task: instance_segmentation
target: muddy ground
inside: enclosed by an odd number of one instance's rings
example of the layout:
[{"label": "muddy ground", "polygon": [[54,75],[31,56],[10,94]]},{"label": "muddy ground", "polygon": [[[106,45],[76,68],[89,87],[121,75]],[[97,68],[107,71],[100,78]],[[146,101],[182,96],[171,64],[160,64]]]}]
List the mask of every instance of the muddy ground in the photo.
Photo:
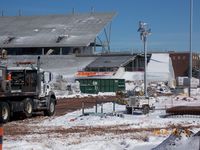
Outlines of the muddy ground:
[{"label": "muddy ground", "polygon": [[57,104],[56,107],[56,116],[64,115],[65,114],[69,112],[76,111],[74,110],[81,109],[82,107],[83,102],[85,107],[86,108],[90,107],[95,106],[96,103],[102,103],[111,102],[115,100],[117,98],[114,96],[99,96],[93,97],[95,96],[89,96],[91,97],[77,98],[79,97],[75,98],[67,98],[59,99]]},{"label": "muddy ground", "polygon": [[[95,96],[89,96],[91,97],[87,97],[79,98],[80,97],[74,98],[66,98],[58,99],[57,102],[56,108],[56,112],[55,116],[60,116],[65,114],[82,108],[83,103],[84,103],[84,107],[87,108],[95,106],[96,103],[102,103],[111,102],[115,100],[117,98],[114,96],[99,96],[93,97]],[[18,117],[16,117],[9,122],[3,125],[4,131],[4,135],[11,136],[15,136],[28,135],[34,133],[35,133],[35,129],[32,125],[32,124],[41,122],[43,120],[48,118],[42,115],[42,113],[40,113],[30,118]],[[65,131],[65,129],[59,128],[47,129],[42,127],[40,128],[37,127],[37,132],[41,132],[41,134],[44,132],[53,132],[58,133],[63,132],[67,134],[67,133],[74,132],[80,132],[83,130],[87,130],[85,129],[69,129]],[[93,130],[96,131],[96,129]]]},{"label": "muddy ground", "polygon": [[[73,134],[79,133],[81,135],[79,136],[94,135],[100,135],[109,134],[118,135],[127,134],[131,137],[130,138],[143,140],[143,137],[145,140],[145,136],[141,136],[141,135],[152,134],[153,134],[155,128],[149,127],[151,128],[132,128],[128,125],[105,126],[103,127],[92,127],[82,126],[66,128],[60,127],[50,127],[38,126],[37,124],[48,118],[47,116],[44,116],[41,114],[34,116],[30,118],[22,118],[13,120],[3,125],[4,133],[4,138],[6,141],[6,138],[11,139],[18,139],[23,138],[23,136],[35,134],[42,135],[46,135],[50,136],[53,135],[59,138],[62,138],[63,134],[65,136],[69,136]],[[82,105],[84,101],[85,108],[95,106],[96,103],[100,103],[111,102],[115,100],[117,98],[114,96],[100,96],[96,97],[90,96],[91,97],[77,98],[69,98],[59,99],[57,104],[56,107],[56,113],[54,117],[61,116],[65,114],[82,108]],[[191,125],[185,128],[198,127],[199,129],[199,125]],[[171,129],[175,128],[172,123],[172,125],[171,126],[167,126],[166,129]],[[137,133],[140,133],[139,137]]]}]

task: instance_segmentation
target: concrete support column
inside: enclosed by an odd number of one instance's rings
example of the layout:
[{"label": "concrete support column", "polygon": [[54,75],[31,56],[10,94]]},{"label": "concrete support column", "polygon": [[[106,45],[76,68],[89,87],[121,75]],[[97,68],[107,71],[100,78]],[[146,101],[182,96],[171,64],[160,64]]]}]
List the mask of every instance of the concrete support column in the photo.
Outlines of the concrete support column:
[{"label": "concrete support column", "polygon": [[60,55],[64,54],[62,52],[62,48],[60,48]]},{"label": "concrete support column", "polygon": [[44,48],[42,48],[42,55],[44,55],[44,52],[45,54]]},{"label": "concrete support column", "polygon": [[94,44],[94,49],[93,53],[97,52],[96,51],[96,39],[95,37]]}]

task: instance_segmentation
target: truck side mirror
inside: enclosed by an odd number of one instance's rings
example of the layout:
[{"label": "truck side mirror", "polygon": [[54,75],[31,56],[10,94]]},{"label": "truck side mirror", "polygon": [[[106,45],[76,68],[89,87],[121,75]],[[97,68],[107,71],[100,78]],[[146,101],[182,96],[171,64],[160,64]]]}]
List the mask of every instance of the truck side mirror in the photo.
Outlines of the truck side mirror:
[{"label": "truck side mirror", "polygon": [[50,83],[53,79],[53,75],[50,71],[49,73],[49,81]]},{"label": "truck side mirror", "polygon": [[45,75],[43,71],[41,74],[40,72],[40,77],[42,82],[45,82]]}]

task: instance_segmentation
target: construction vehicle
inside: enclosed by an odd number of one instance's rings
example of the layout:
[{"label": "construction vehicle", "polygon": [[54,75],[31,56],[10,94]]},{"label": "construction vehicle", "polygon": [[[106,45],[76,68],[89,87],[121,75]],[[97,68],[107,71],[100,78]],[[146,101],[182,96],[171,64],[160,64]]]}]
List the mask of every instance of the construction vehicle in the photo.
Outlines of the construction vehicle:
[{"label": "construction vehicle", "polygon": [[135,110],[141,110],[143,114],[148,114],[150,110],[154,110],[155,108],[154,104],[155,102],[155,98],[153,97],[145,97],[144,94],[143,88],[139,86],[136,86],[131,93],[127,95],[127,98],[125,98],[127,102],[126,104],[126,108],[127,114],[133,114]]},{"label": "construction vehicle", "polygon": [[54,115],[55,111],[55,106],[57,102],[56,97],[54,93],[51,89],[50,83],[52,80],[52,73],[44,71],[40,68],[40,57],[38,57],[37,64],[37,66],[33,67],[33,63],[29,62],[29,66],[18,66],[21,64],[26,64],[24,63],[17,63],[17,67],[10,67],[0,66],[0,117],[0,121],[4,123],[8,122],[13,115],[18,114],[20,114],[17,112],[22,112],[26,117],[30,117],[35,113],[39,111],[43,111],[45,115],[50,116]]},{"label": "construction vehicle", "polygon": [[135,110],[141,110],[143,114],[148,114],[150,110],[154,110],[155,109],[154,102],[155,104],[155,99],[150,97],[140,96],[131,96],[127,98],[127,103],[126,108],[127,114],[133,114]]}]

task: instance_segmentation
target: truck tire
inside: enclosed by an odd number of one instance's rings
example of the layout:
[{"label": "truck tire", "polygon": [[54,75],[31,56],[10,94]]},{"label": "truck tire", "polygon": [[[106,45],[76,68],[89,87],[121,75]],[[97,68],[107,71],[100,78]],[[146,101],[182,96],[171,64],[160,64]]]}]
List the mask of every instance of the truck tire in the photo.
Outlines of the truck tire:
[{"label": "truck tire", "polygon": [[1,107],[0,111],[1,111],[0,115],[1,114],[0,118],[0,122],[5,123],[9,121],[10,119],[10,109],[9,104],[5,102],[1,102],[0,105],[1,105],[0,109]]},{"label": "truck tire", "polygon": [[132,114],[132,107],[126,107],[126,110],[127,114]]},{"label": "truck tire", "polygon": [[52,98],[51,97],[48,108],[46,108],[48,109],[44,111],[44,115],[46,116],[50,116],[54,115],[55,111],[55,100]]},{"label": "truck tire", "polygon": [[28,118],[32,116],[33,110],[33,101],[30,99],[28,98],[24,100],[24,112],[26,116],[27,118],[28,116]]},{"label": "truck tire", "polygon": [[145,105],[146,106],[143,106],[142,110],[143,114],[148,114],[150,109],[149,106]]}]

